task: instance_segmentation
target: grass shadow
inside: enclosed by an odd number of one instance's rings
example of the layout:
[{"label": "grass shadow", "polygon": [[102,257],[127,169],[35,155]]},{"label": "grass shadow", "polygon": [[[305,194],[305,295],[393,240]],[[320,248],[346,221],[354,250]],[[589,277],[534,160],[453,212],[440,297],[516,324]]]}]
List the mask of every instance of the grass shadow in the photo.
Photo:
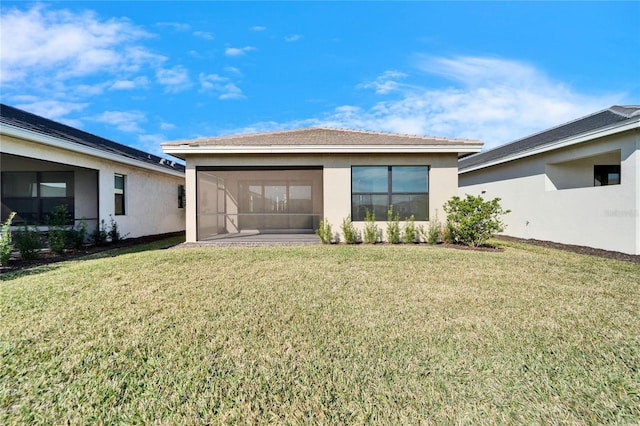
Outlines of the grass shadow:
[{"label": "grass shadow", "polygon": [[23,267],[3,271],[0,275],[0,281],[9,281],[18,278],[52,271],[60,268],[69,262],[82,261],[121,256],[122,255],[157,250],[162,250],[170,248],[183,243],[185,239],[183,235],[179,235],[147,242],[127,242],[127,240],[123,240],[123,245],[111,248],[107,246],[100,250],[87,254],[80,253],[75,255],[44,260],[45,259],[36,260],[33,264]]}]

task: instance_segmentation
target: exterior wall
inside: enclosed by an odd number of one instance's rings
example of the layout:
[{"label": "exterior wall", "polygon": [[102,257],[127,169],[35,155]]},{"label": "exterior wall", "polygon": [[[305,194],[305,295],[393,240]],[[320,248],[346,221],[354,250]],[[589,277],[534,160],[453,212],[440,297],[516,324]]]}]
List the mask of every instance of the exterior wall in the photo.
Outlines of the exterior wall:
[{"label": "exterior wall", "polygon": [[[414,154],[410,155],[384,154],[284,155],[274,155],[270,156],[260,155],[186,155],[187,169],[186,177],[187,197],[187,242],[193,242],[197,240],[196,221],[196,167],[230,167],[235,166],[254,167],[275,166],[279,167],[294,166],[323,166],[323,215],[337,233],[343,220],[351,213],[351,166],[400,165],[430,165],[429,184],[429,194],[430,218],[435,217],[437,210],[439,217],[442,217],[442,205],[451,197],[457,194],[458,182],[457,169],[457,153],[450,154]],[[364,229],[364,222],[355,222],[356,228]],[[380,219],[378,224],[384,231],[384,222]]]},{"label": "exterior wall", "polygon": [[[126,175],[125,190],[125,215],[113,216],[118,225],[122,235],[126,235],[131,238],[142,236],[183,231],[185,227],[185,209],[178,209],[178,185],[184,185],[184,178],[95,157],[37,143],[1,135],[1,151],[4,153],[51,162],[83,169],[88,173],[97,173],[99,193],[97,198],[98,208],[98,219],[109,223],[109,215],[114,215],[114,173]],[[76,176],[76,197],[96,190],[92,183],[82,182],[82,174]],[[93,210],[92,205],[77,207],[76,220]],[[8,170],[17,166],[3,163],[2,170]],[[92,197],[83,195],[83,199]]]},{"label": "exterior wall", "polygon": [[[640,134],[635,130],[589,142],[470,172],[461,173],[459,194],[482,195],[486,198],[500,197],[504,208],[512,210],[504,218],[507,226],[503,234],[523,238],[544,240],[568,244],[579,245],[632,254],[640,254]],[[593,187],[593,164],[621,164],[621,185]]]}]

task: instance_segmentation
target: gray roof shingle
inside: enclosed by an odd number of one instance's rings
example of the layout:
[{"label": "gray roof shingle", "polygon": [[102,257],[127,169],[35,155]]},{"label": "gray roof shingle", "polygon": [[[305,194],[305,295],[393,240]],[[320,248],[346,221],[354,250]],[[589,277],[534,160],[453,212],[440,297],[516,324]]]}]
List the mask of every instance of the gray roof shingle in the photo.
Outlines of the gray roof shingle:
[{"label": "gray roof shingle", "polygon": [[544,145],[570,137],[579,135],[600,128],[627,120],[640,114],[640,106],[612,106],[612,107],[555,127],[506,144],[493,149],[468,156],[459,160],[459,169],[462,173],[467,169],[494,162],[521,152],[528,151]]},{"label": "gray roof shingle", "polygon": [[326,146],[337,145],[414,145],[418,146],[433,145],[458,145],[462,144],[477,145],[483,143],[477,140],[455,139],[435,137],[406,135],[389,133],[321,127],[236,135],[167,142],[161,145],[166,146],[187,146],[191,147],[208,146],[302,146],[324,145]]},{"label": "gray roof shingle", "polygon": [[0,124],[7,124],[82,145],[103,151],[157,166],[169,170],[181,172],[185,172],[185,167],[180,164],[166,160],[158,156],[121,144],[60,123],[4,104],[0,104]]}]

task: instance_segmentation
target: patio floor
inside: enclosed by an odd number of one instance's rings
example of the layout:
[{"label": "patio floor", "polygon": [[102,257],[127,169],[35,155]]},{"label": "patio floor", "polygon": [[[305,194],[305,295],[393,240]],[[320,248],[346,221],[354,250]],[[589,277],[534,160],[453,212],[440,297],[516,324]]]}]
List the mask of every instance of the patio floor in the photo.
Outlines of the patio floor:
[{"label": "patio floor", "polygon": [[243,232],[235,234],[226,234],[194,243],[185,243],[186,246],[260,246],[285,245],[307,245],[320,244],[321,242],[318,236],[313,233],[270,233],[248,232]]}]

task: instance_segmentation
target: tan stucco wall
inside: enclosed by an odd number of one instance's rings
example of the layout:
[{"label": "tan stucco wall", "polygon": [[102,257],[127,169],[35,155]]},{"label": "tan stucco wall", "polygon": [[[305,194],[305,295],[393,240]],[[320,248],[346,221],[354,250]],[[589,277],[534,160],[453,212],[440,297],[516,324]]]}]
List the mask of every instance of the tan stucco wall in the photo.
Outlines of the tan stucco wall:
[{"label": "tan stucco wall", "polygon": [[[0,135],[1,152],[9,154],[72,166],[85,169],[98,171],[98,183],[100,190],[98,198],[99,210],[99,217],[109,224],[109,214],[114,215],[114,173],[126,175],[125,189],[126,193],[126,215],[114,216],[122,235],[128,234],[130,238],[149,235],[183,231],[185,227],[185,209],[178,209],[178,186],[186,181],[180,177],[141,168],[130,165],[73,152],[62,149],[11,137]],[[76,175],[76,195],[88,200],[88,193],[95,190],[81,181],[82,175]],[[16,170],[20,165],[2,162],[1,167],[3,171]],[[76,210],[76,220],[85,215],[81,207]],[[87,212],[95,211],[95,207],[87,206]]]},{"label": "tan stucco wall", "polygon": [[[483,198],[501,197],[503,207],[513,211],[504,218],[507,226],[503,234],[523,238],[544,240],[591,247],[640,255],[640,135],[636,130],[573,146],[460,175],[460,195],[468,194],[479,195],[484,191]],[[601,187],[593,187],[593,164],[606,164],[619,158],[621,167],[621,184]]]},{"label": "tan stucco wall", "polygon": [[[387,154],[286,155],[190,155],[186,156],[187,170],[187,241],[196,241],[196,167],[265,166],[323,166],[323,190],[324,216],[332,226],[334,231],[339,231],[341,221],[351,213],[351,166],[380,165],[430,165],[429,182],[429,194],[430,218],[434,218],[437,210],[439,218],[443,218],[442,205],[451,197],[457,194],[458,183],[457,168],[457,154],[413,154],[409,155]],[[364,222],[355,222],[357,228],[364,229]],[[384,230],[384,223],[380,221],[378,225]]]}]

